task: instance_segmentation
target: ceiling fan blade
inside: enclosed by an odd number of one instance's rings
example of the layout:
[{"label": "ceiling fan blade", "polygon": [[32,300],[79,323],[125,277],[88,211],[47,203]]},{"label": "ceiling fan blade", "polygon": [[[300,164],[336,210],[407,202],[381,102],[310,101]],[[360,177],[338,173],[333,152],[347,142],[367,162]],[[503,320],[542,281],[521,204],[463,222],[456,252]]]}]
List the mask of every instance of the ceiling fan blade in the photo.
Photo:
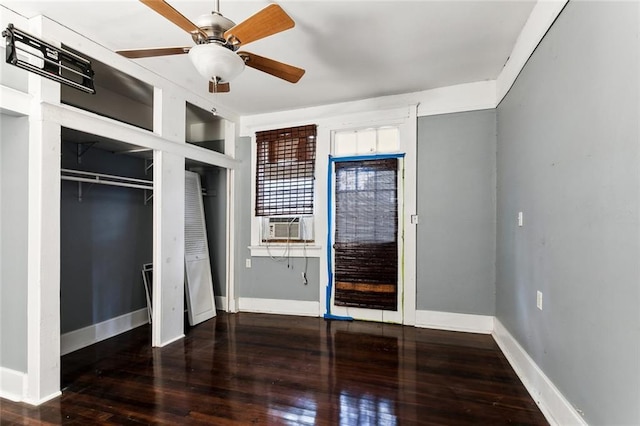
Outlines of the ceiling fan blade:
[{"label": "ceiling fan blade", "polygon": [[191,47],[166,47],[164,48],[153,48],[135,49],[117,50],[116,53],[128,58],[141,58],[172,55],[183,54],[188,53]]},{"label": "ceiling fan blade", "polygon": [[226,31],[224,34],[225,39],[235,45],[246,44],[291,28],[295,26],[294,22],[278,4],[271,4],[260,11]]},{"label": "ceiling fan blade", "polygon": [[264,72],[292,83],[297,83],[304,74],[306,70],[280,62],[248,52],[241,51],[237,53],[245,60],[245,65]]},{"label": "ceiling fan blade", "polygon": [[163,0],[139,0],[144,4],[176,25],[185,31],[193,35],[198,34],[205,38],[207,37],[206,33],[174,8]]},{"label": "ceiling fan blade", "polygon": [[229,83],[220,83],[214,84],[214,82],[213,81],[209,81],[209,92],[212,93],[226,93],[230,91],[230,87]]}]

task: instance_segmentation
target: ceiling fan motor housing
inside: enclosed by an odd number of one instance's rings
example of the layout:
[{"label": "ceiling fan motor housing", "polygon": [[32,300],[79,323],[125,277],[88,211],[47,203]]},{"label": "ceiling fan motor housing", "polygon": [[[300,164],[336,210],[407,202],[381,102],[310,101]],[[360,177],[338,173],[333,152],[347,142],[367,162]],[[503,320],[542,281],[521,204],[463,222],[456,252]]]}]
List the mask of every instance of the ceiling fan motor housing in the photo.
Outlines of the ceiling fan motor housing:
[{"label": "ceiling fan motor housing", "polygon": [[227,30],[235,26],[235,23],[218,12],[215,11],[209,14],[205,14],[198,17],[195,23],[199,28],[207,34],[207,40],[203,40],[199,34],[194,34],[192,37],[197,44],[207,43],[213,41],[223,43],[233,50],[235,50],[231,44],[227,44],[224,34]]}]

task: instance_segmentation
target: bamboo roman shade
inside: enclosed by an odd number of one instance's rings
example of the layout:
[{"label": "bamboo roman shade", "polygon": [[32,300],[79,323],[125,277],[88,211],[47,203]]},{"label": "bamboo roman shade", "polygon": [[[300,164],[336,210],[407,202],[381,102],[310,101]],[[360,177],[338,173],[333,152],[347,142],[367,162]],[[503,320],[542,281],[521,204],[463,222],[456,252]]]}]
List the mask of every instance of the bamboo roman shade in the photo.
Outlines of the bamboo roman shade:
[{"label": "bamboo roman shade", "polygon": [[257,152],[255,216],[295,215],[313,215],[316,139],[316,124],[296,127],[266,131],[256,132]]},{"label": "bamboo roman shade", "polygon": [[335,188],[335,278],[336,284],[335,305],[352,306],[374,309],[397,310],[398,243],[397,173],[398,169],[398,159],[388,159],[337,162],[335,166],[336,183]]}]

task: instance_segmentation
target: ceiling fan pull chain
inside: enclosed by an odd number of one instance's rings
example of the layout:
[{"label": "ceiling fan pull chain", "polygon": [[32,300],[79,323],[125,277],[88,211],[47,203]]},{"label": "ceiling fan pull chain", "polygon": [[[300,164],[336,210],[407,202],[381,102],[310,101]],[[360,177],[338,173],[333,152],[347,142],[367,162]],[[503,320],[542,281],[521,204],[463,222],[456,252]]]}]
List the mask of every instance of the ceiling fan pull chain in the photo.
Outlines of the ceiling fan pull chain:
[{"label": "ceiling fan pull chain", "polygon": [[[213,99],[212,100],[215,105],[217,105],[218,89],[218,79],[214,77],[213,80],[213,90],[214,88],[212,95],[213,95]],[[214,106],[211,111],[214,116],[218,115],[217,114],[217,110]]]}]

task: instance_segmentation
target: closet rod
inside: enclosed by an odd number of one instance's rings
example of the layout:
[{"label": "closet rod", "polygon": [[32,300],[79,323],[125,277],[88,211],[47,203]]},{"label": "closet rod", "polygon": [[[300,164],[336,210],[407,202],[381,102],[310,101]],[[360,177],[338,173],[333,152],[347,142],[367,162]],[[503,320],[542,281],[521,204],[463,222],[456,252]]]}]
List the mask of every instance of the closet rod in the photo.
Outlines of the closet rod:
[{"label": "closet rod", "polygon": [[71,181],[82,182],[132,188],[148,190],[153,190],[153,182],[148,180],[125,177],[105,174],[67,169],[61,169],[61,179]]},{"label": "closet rod", "polygon": [[76,175],[81,175],[95,177],[113,179],[119,180],[127,182],[138,182],[144,184],[152,184],[152,181],[144,179],[131,178],[127,177],[90,172],[76,170],[70,169],[61,169],[61,173],[68,173]]},{"label": "closet rod", "polygon": [[115,186],[132,188],[148,190],[152,190],[153,189],[152,185],[145,185],[122,182],[119,182],[104,180],[96,178],[97,179],[86,178],[70,176],[61,176],[61,179],[70,181],[85,182],[95,184],[99,184]]}]

